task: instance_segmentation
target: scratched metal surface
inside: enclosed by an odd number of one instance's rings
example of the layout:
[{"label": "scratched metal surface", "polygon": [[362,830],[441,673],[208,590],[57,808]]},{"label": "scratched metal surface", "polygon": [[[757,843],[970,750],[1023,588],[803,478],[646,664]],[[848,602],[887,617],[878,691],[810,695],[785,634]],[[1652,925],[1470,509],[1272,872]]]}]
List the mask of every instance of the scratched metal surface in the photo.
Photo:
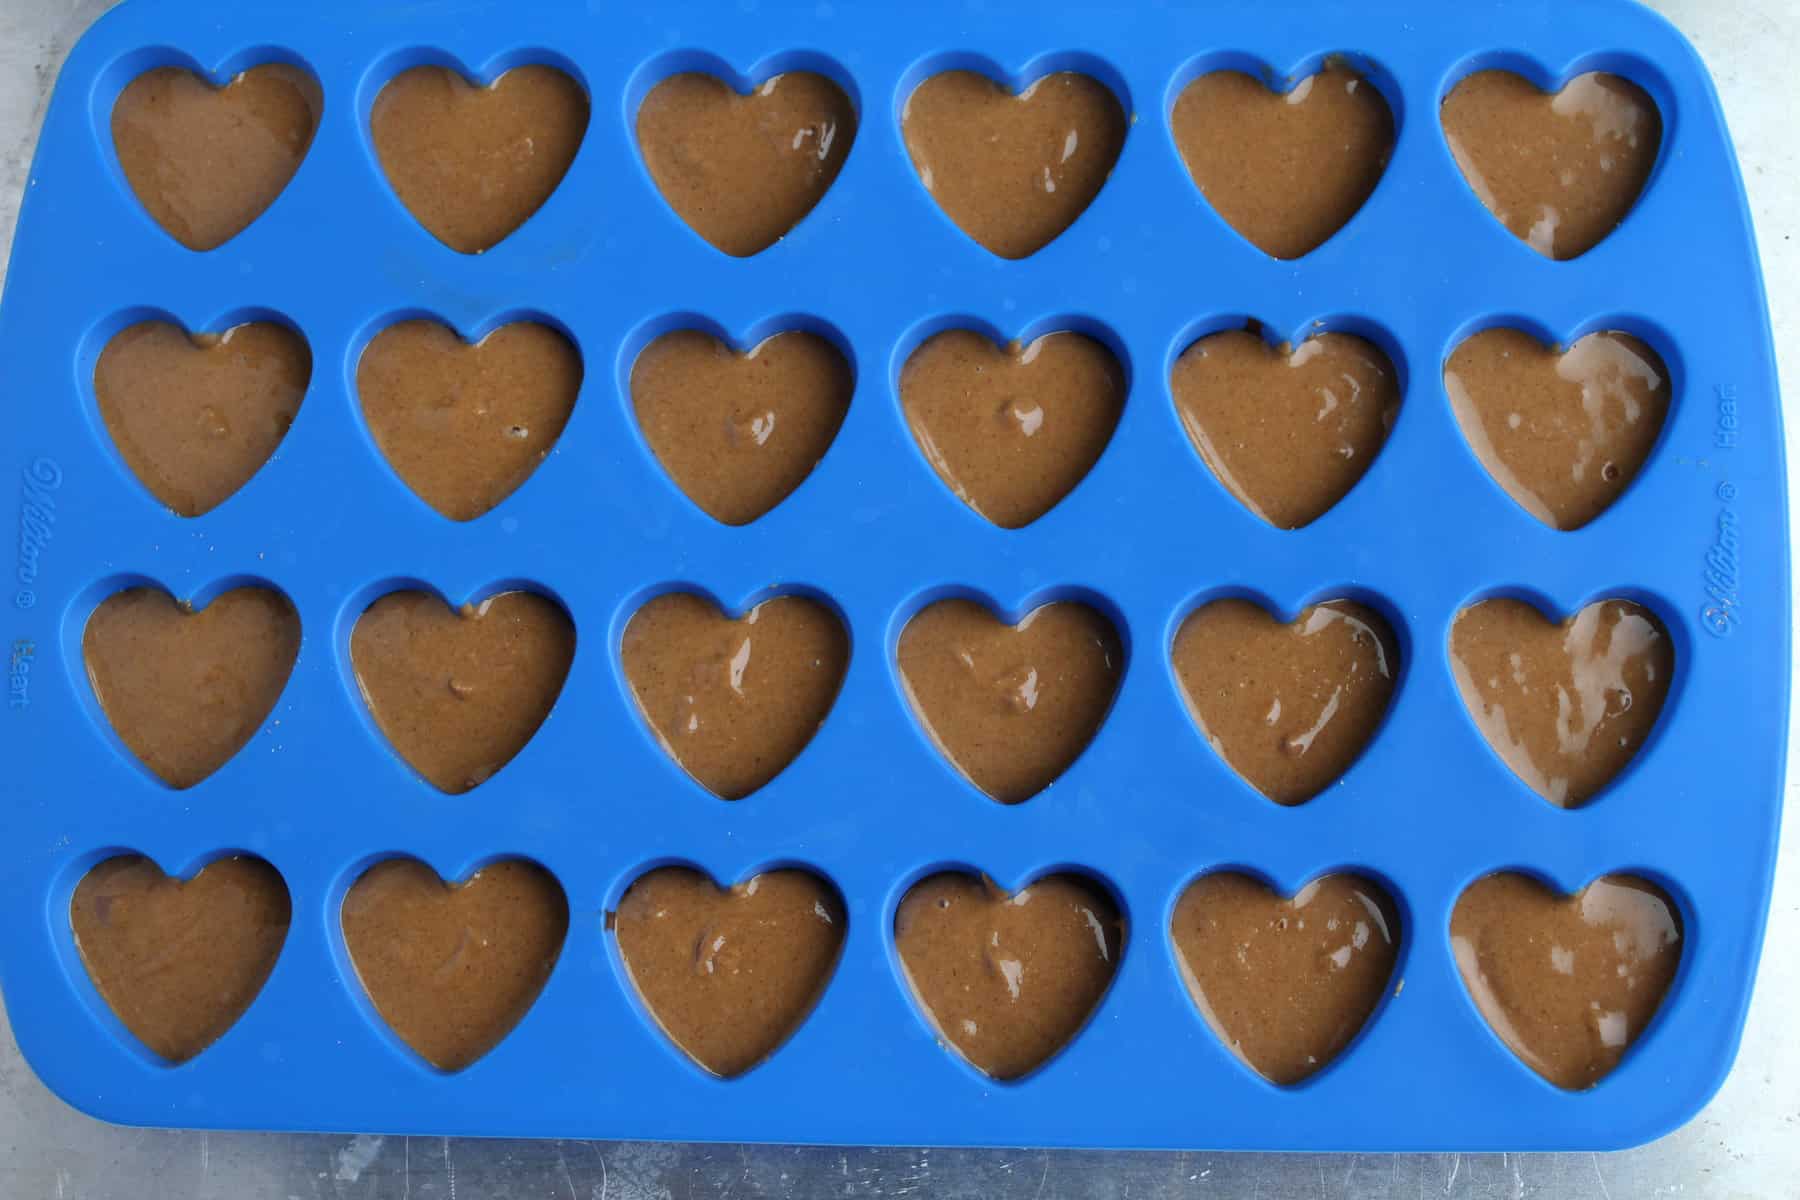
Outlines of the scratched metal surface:
[{"label": "scratched metal surface", "polygon": [[[1715,1101],[1688,1127],[1648,1147],[1615,1155],[1235,1155],[795,1148],[204,1133],[116,1128],[81,1116],[50,1095],[23,1064],[0,1013],[0,1200],[341,1200],[724,1200],[729,1197],[944,1197],[950,1200],[1045,1200],[1052,1197],[1119,1198],[1253,1197],[1259,1200],[1346,1200],[1382,1197],[1444,1197],[1450,1200],[1623,1200],[1628,1197],[1800,1198],[1800,1040],[1791,1033],[1791,1013],[1800,1002],[1800,836],[1784,839],[1763,966],[1738,1066]],[[1795,0],[1653,0],[1695,41],[1715,75],[1743,166],[1761,246],[1782,378],[1791,396],[1800,396],[1800,145],[1793,132],[1790,65],[1800,58]],[[0,272],[49,89],[69,45],[111,0],[0,0]],[[1800,415],[1789,409],[1788,461],[1800,461]],[[1800,813],[1800,797],[1790,783],[1790,813]]]}]

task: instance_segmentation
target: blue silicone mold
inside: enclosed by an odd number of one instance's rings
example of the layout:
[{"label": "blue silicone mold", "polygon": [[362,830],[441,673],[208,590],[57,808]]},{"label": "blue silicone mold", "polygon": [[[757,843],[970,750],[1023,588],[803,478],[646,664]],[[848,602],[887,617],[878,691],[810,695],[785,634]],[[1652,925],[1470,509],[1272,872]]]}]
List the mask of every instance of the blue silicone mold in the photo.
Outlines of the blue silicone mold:
[{"label": "blue silicone mold", "polygon": [[[1780,422],[1763,294],[1737,170],[1711,86],[1692,49],[1659,18],[1626,2],[1217,4],[1119,13],[1099,4],[400,5],[133,0],[98,21],[64,66],[27,190],[0,322],[10,483],[22,534],[1,631],[11,645],[0,960],[9,1015],[26,1059],[71,1104],[114,1121],[185,1126],[770,1141],[1386,1150],[1605,1148],[1646,1141],[1695,1114],[1730,1068],[1750,992],[1771,884],[1788,706],[1788,560]],[[1447,937],[1451,906],[1467,883],[1497,868],[1525,868],[1568,890],[1613,869],[1657,879],[1681,905],[1686,957],[1660,1014],[1616,1071],[1587,1093],[1561,1092],[1524,1067],[1484,1024],[1458,978]],[[1354,868],[1386,883],[1404,915],[1395,987],[1347,1053],[1304,1085],[1283,1090],[1250,1073],[1210,1033],[1182,987],[1166,933],[1176,895],[1201,872],[1249,868],[1287,891],[1324,872]],[[602,916],[645,868],[679,859],[730,882],[777,862],[808,865],[842,890],[850,924],[841,963],[811,1018],[766,1063],[732,1082],[709,1078],[660,1035],[627,984]],[[1117,979],[1088,1026],[1043,1069],[1012,1085],[987,1080],[935,1041],[899,979],[890,927],[907,886],[947,864],[979,868],[1007,887],[1075,866],[1114,889],[1131,926]],[[566,888],[573,915],[564,954],[534,1008],[494,1051],[458,1075],[431,1070],[378,1022],[349,967],[336,916],[345,887],[374,859],[413,854],[453,879],[502,854],[540,861]],[[1378,605],[1400,635],[1406,664],[1386,726],[1337,786],[1295,810],[1263,800],[1208,749],[1183,707],[1167,658],[1175,628],[1196,604],[1230,591],[1284,612],[1344,594]],[[814,742],[769,786],[737,804],[709,796],[663,755],[635,711],[617,667],[621,630],[639,602],[687,586],[737,609],[784,589],[826,596],[845,618],[854,649],[841,696]],[[1632,765],[1589,807],[1562,812],[1531,793],[1487,747],[1455,695],[1445,643],[1457,610],[1494,593],[1522,595],[1558,617],[1604,595],[1648,604],[1671,630],[1679,666],[1661,723]],[[1091,747],[1051,789],[1015,808],[986,800],[935,752],[901,696],[893,651],[909,615],[949,591],[979,595],[1010,616],[1064,595],[1088,597],[1116,619],[1129,651],[1118,700]],[[1254,519],[1208,473],[1179,427],[1166,380],[1190,340],[1248,315],[1285,337],[1322,325],[1374,336],[1405,376],[1405,400],[1390,439],[1362,482],[1315,525],[1285,533]],[[456,602],[528,581],[572,613],[579,648],[556,710],[512,765],[467,795],[444,796],[415,776],[374,731],[348,673],[348,630],[371,598],[414,580]],[[587,365],[580,400],[555,452],[515,495],[474,523],[446,521],[401,485],[364,430],[352,384],[358,351],[391,318],[423,312],[473,337],[521,312],[567,329]],[[895,395],[899,367],[923,335],[957,322],[1009,337],[1071,327],[1104,333],[1133,381],[1116,436],[1085,482],[1024,530],[994,529],[953,498],[916,451]],[[1676,394],[1660,444],[1621,501],[1579,532],[1546,529],[1505,496],[1463,442],[1440,383],[1441,362],[1467,333],[1500,322],[1558,338],[1622,327],[1652,343],[1671,369]],[[262,995],[219,1042],[179,1068],[154,1061],[100,1002],[73,949],[66,906],[84,870],[123,849],[185,874],[228,851],[265,856],[291,888],[294,924]],[[787,501],[747,528],[711,522],[668,481],[637,432],[625,386],[633,356],[656,332],[698,320],[747,343],[791,325],[833,330],[858,373],[848,418],[819,468]],[[1232,232],[1201,198],[1177,155],[1166,117],[1183,83],[1213,65],[1265,64],[1279,79],[1336,52],[1361,65],[1395,112],[1398,142],[1380,186],[1346,228],[1301,261],[1272,261]],[[167,790],[112,735],[85,681],[79,634],[95,603],[145,579],[200,604],[240,581],[265,581],[293,599],[305,632],[295,671],[266,727],[225,767],[190,791]],[[241,492],[199,520],[161,509],[125,469],[96,412],[91,369],[109,334],[152,312],[204,331],[273,313],[303,332],[315,358],[310,393],[281,449]],[[1086,69],[1115,89],[1135,118],[1111,180],[1072,228],[1028,260],[1000,261],[956,230],[918,183],[897,127],[904,94],[935,69],[974,64],[1016,86],[1054,68]],[[1486,213],[1453,164],[1435,113],[1457,79],[1495,64],[1550,85],[1597,67],[1635,79],[1661,106],[1665,143],[1641,201],[1608,240],[1573,262],[1540,258]],[[861,124],[841,175],[815,212],[764,254],[733,260],[700,240],[660,199],[632,137],[635,104],[667,73],[725,65],[741,87],[793,66],[829,71],[859,105]],[[434,241],[395,200],[370,149],[368,110],[387,77],[428,60],[486,79],[524,61],[559,64],[590,91],[592,122],[566,180],[539,213],[492,251],[467,258]],[[124,184],[107,131],[113,99],[143,69],[188,64],[218,80],[270,58],[302,63],[324,86],[323,121],[303,166],[272,208],[222,248],[194,254],[156,228]]]}]

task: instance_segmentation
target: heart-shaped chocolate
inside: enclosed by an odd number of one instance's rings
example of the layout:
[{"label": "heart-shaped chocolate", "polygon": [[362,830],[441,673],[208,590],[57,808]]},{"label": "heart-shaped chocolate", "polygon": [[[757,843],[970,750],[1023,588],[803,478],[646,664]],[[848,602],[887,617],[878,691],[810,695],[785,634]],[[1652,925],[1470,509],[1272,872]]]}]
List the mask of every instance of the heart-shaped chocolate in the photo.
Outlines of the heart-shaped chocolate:
[{"label": "heart-shaped chocolate", "polygon": [[1520,330],[1501,327],[1477,333],[1460,344],[1444,366],[1444,385],[1464,436],[1492,477],[1531,515],[1557,529],[1572,530],[1590,523],[1613,503],[1634,478],[1661,434],[1671,397],[1670,379],[1661,358],[1639,339],[1621,332],[1591,332],[1565,349],[1545,345]]},{"label": "heart-shaped chocolate", "polygon": [[1184,621],[1173,644],[1172,663],[1192,716],[1210,745],[1245,781],[1283,806],[1303,803],[1337,781],[1360,755],[1385,716],[1400,667],[1398,644],[1385,620],[1370,607],[1336,599],[1307,608],[1292,623],[1282,624],[1260,606],[1242,599],[1224,599],[1202,606]]},{"label": "heart-shaped chocolate", "polygon": [[542,64],[514,67],[483,88],[447,67],[426,65],[400,72],[381,89],[372,108],[370,130],[376,154],[397,198],[431,235],[458,252],[476,255],[498,244],[542,207],[567,173],[589,124],[589,99],[581,85],[562,71]]},{"label": "heart-shaped chocolate", "polygon": [[974,330],[954,329],[933,336],[912,352],[901,373],[900,390],[906,417],[922,453],[946,485],[976,512],[1002,528],[1019,528],[1043,516],[1082,480],[1105,449],[1118,423],[1125,395],[1125,374],[1114,354],[1098,341],[1077,333],[1053,333],[1002,348]]},{"label": "heart-shaped chocolate", "polygon": [[1453,674],[1465,706],[1490,746],[1528,786],[1559,807],[1579,807],[1606,786],[1634,757],[1651,732],[1665,700],[1674,669],[1674,645],[1658,617],[1634,602],[1616,599],[1596,601],[1558,625],[1525,602],[1498,597],[1460,611],[1452,625],[1449,649]]},{"label": "heart-shaped chocolate", "polygon": [[98,863],[76,886],[70,904],[70,926],[80,957],[98,992],[129,1032],[153,1053],[172,1064],[187,1061],[218,1039],[244,1014],[259,993],[281,952],[291,919],[290,893],[278,872],[261,859],[240,857],[218,859],[184,882],[170,877],[146,857],[124,854]]},{"label": "heart-shaped chocolate", "polygon": [[1177,411],[1198,453],[1222,484],[1255,515],[1282,530],[1310,524],[1336,504],[1369,469],[1393,426],[1401,400],[1398,376],[1386,355],[1368,340],[1341,333],[1317,333],[1296,346],[1271,346],[1254,326],[1205,336],[1185,349],[1172,368],[1170,383]]},{"label": "heart-shaped chocolate", "polygon": [[1496,1035],[1529,1067],[1560,1088],[1575,1090],[1591,1087],[1612,1071],[1655,1016],[1682,958],[1683,926],[1678,906],[1658,887],[1632,875],[1603,875],[1573,895],[1562,896],[1530,876],[1500,872],[1477,881],[1460,896],[1451,919],[1452,950],[1468,993]]},{"label": "heart-shaped chocolate", "polygon": [[220,768],[250,740],[271,712],[290,675],[302,639],[298,615],[286,597],[265,587],[242,587],[223,593],[196,611],[156,587],[142,586],[116,592],[97,606],[82,632],[83,659],[95,697],[119,738],[148,769],[174,789],[190,788]]},{"label": "heart-shaped chocolate", "polygon": [[1498,69],[1475,72],[1458,83],[1443,101],[1440,118],[1451,153],[1476,196],[1507,229],[1545,257],[1561,260],[1577,257],[1603,240],[1624,218],[1638,198],[1654,166],[1662,138],[1662,121],[1656,104],[1644,90],[1622,77],[1596,71],[1578,75],[1551,95],[1520,76]]},{"label": "heart-shaped chocolate", "polygon": [[767,784],[805,748],[825,720],[840,688],[848,662],[849,640],[841,620],[820,602],[801,596],[777,596],[733,620],[706,599],[691,593],[671,592],[652,599],[635,613],[625,628],[620,649],[621,663],[642,716],[671,758],[702,786],[725,800],[739,800]]},{"label": "heart-shaped chocolate", "polygon": [[569,922],[569,907],[560,883],[540,866],[517,859],[491,863],[457,885],[446,883],[429,867],[414,859],[388,859],[369,868],[345,893],[340,922],[353,967],[372,1004],[396,1035],[429,1063],[443,1071],[459,1071],[487,1053],[510,1033],[535,1002],[561,953]]},{"label": "heart-shaped chocolate", "polygon": [[1125,921],[1107,891],[1080,875],[1062,874],[1042,877],[1010,897],[986,878],[948,871],[922,880],[910,889],[896,910],[894,941],[905,977],[919,1008],[939,1037],[979,1070],[996,1079],[1013,1080],[1039,1067],[1077,1034],[1100,1003],[1117,970],[1126,934]]},{"label": "heart-shaped chocolate", "polygon": [[675,1044],[710,1073],[724,1077],[738,1076],[770,1056],[805,1020],[833,974],[845,933],[845,912],[836,890],[809,871],[790,869],[767,872],[723,890],[702,873],[678,866],[650,871],[632,884],[609,919],[629,978],[657,1023]]},{"label": "heart-shaped chocolate", "polygon": [[1006,260],[1025,258],[1052,241],[1084,212],[1105,183],[1122,148],[1128,126],[1127,115],[1112,90],[1094,78],[1070,71],[1043,76],[1015,94],[983,74],[955,69],[928,78],[909,95],[903,107],[902,132],[910,156],[924,186],[948,216],[969,238]]},{"label": "heart-shaped chocolate", "polygon": [[1383,174],[1394,143],[1393,117],[1379,90],[1347,66],[1334,60],[1283,92],[1275,92],[1261,80],[1239,71],[1221,70],[1198,77],[1183,90],[1171,113],[1171,128],[1177,148],[1198,188],[1224,221],[1261,250],[1277,259],[1298,259],[1326,241],[1362,207]]},{"label": "heart-shaped chocolate", "polygon": [[836,83],[822,75],[802,71],[773,76],[742,96],[713,75],[698,72],[673,75],[653,87],[637,110],[636,133],[644,164],[665,200],[681,219],[719,250],[738,258],[756,254],[779,240],[811,212],[835,181],[857,132],[857,114],[849,98]]},{"label": "heart-shaped chocolate", "polygon": [[524,747],[550,713],[566,679],[575,648],[575,630],[566,612],[553,601],[532,592],[512,590],[454,610],[435,594],[398,590],[375,600],[356,622],[351,635],[351,658],[357,684],[375,722],[397,753],[431,784],[450,794],[474,789],[512,760]]},{"label": "heart-shaped chocolate", "polygon": [[902,683],[911,707],[940,752],[975,786],[1000,803],[1020,803],[1042,791],[1067,770],[1097,733],[1116,694],[1124,662],[1122,643],[1110,619],[1083,603],[1061,602],[1040,606],[1011,626],[974,601],[950,598],[924,608],[908,622],[899,639],[897,657]]},{"label": "heart-shaped chocolate", "polygon": [[94,388],[100,414],[127,467],[154,496],[182,517],[207,513],[236,492],[274,455],[299,411],[311,377],[311,354],[306,342],[297,332],[274,322],[247,323],[218,334],[189,334],[169,322],[149,321],[126,327],[110,339],[95,363]]},{"label": "heart-shaped chocolate", "polygon": [[1184,980],[1205,1021],[1230,1050],[1269,1081],[1285,1086],[1300,1082],[1328,1064],[1356,1037],[1380,1002],[1392,974],[1400,938],[1399,912],[1383,888],[1355,874],[1334,874],[1315,879],[1290,897],[1282,897],[1259,880],[1231,871],[1202,876],[1178,898],[1170,932]]},{"label": "heart-shaped chocolate", "polygon": [[742,354],[701,330],[685,329],[659,336],[642,351],[632,367],[630,385],[635,413],[646,440],[669,476],[695,504],[715,519],[733,527],[750,523],[780,503],[806,479],[831,445],[846,414],[855,382],[849,364],[835,345],[816,334],[794,331],[771,336]]},{"label": "heart-shaped chocolate", "polygon": [[284,63],[268,63],[245,70],[223,87],[214,87],[193,72],[177,67],[155,68],[139,76],[122,90],[111,113],[111,133],[119,164],[136,197],[153,219],[179,243],[198,252],[218,247],[250,225],[282,192],[307,154],[323,108],[321,85],[306,70]]},{"label": "heart-shaped chocolate", "polygon": [[488,512],[522,485],[552,451],[568,420],[584,377],[580,356],[565,336],[542,324],[521,321],[497,328],[472,345],[435,320],[408,320],[389,326],[368,343],[357,365],[357,388],[366,423],[382,453],[405,484],[441,514],[463,522]]}]

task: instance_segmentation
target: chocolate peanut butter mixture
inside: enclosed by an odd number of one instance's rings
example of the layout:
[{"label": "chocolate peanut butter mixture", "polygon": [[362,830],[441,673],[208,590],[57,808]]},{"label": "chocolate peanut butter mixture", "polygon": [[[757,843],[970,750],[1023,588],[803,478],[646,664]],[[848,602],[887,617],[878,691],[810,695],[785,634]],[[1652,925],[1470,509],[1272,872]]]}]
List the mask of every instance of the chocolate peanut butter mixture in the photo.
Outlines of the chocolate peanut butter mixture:
[{"label": "chocolate peanut butter mixture", "polygon": [[1642,879],[1625,875],[1604,875],[1570,897],[1558,894],[1532,877],[1500,872],[1477,881],[1459,898],[1451,920],[1452,951],[1470,995],[1495,1033],[1524,1063],[1557,1086],[1572,1090],[1591,1087],[1611,1072],[1653,1018],[1681,963],[1683,928],[1678,907],[1661,889]]},{"label": "chocolate peanut butter mixture", "polygon": [[1015,95],[981,73],[955,69],[924,80],[904,102],[902,118],[904,142],[922,183],[948,216],[968,237],[1006,260],[1028,257],[1049,243],[1085,211],[1107,179],[1120,152],[1130,122],[1115,93],[1100,81],[1075,72],[1057,72],[1036,80]]},{"label": "chocolate peanut butter mixture", "polygon": [[121,91],[111,114],[111,132],[119,164],[136,197],[155,221],[182,245],[197,251],[214,249],[243,230],[274,202],[301,165],[315,133],[324,106],[319,82],[303,69],[284,63],[266,63],[242,72],[218,89],[187,69],[160,67],[140,75]]},{"label": "chocolate peanut butter mixture", "polygon": [[949,871],[920,881],[903,897],[895,917],[895,942],[906,980],[932,1029],[976,1068],[999,1080],[1017,1079],[1043,1064],[1079,1032],[1100,1002],[1116,973],[1126,934],[1125,920],[1104,888],[1079,875],[1064,874],[1042,877],[1010,896],[985,878]]},{"label": "chocolate peanut butter mixture", "polygon": [[1011,627],[975,601],[951,598],[926,607],[911,619],[899,638],[897,657],[903,686],[913,710],[938,749],[975,786],[1000,803],[1019,804],[1045,789],[1074,762],[1099,730],[1116,694],[1124,663],[1123,646],[1114,625],[1098,611],[1075,601],[1042,605]]},{"label": "chocolate peanut butter mixture", "polygon": [[358,619],[351,635],[351,659],[359,689],[376,723],[397,753],[431,784],[447,793],[463,793],[481,784],[517,756],[548,716],[566,679],[575,648],[575,630],[565,610],[544,596],[524,591],[505,592],[455,610],[434,594],[399,590],[380,597]]},{"label": "chocolate peanut butter mixture", "polygon": [[538,323],[518,322],[497,328],[475,343],[466,343],[447,326],[428,320],[408,320],[389,326],[368,343],[357,364],[357,390],[371,435],[402,481],[436,510],[453,520],[468,521],[489,511],[522,485],[548,456],[566,426],[582,383],[583,367],[577,351],[561,333]]},{"label": "chocolate peanut butter mixture", "polygon": [[371,114],[371,134],[378,158],[398,199],[431,234],[459,253],[476,254],[491,248],[516,230],[548,200],[569,169],[589,125],[589,98],[580,84],[554,66],[528,65],[513,68],[485,87],[475,85],[450,68],[425,64],[397,74],[377,95]]},{"label": "chocolate peanut butter mixture", "polygon": [[1109,349],[1091,337],[1069,332],[1046,334],[1023,346],[1016,342],[1002,348],[974,330],[954,329],[933,336],[912,352],[901,373],[900,388],[903,409],[921,452],[947,486],[973,510],[1002,528],[1018,528],[1036,520],[1068,494],[1087,474],[1109,442],[1119,420],[1126,392],[1125,372]]},{"label": "chocolate peanut butter mixture", "polygon": [[1282,1086],[1298,1083],[1330,1063],[1362,1029],[1389,986],[1400,939],[1399,912],[1383,889],[1359,875],[1337,874],[1317,878],[1290,897],[1280,897],[1263,883],[1240,873],[1220,872],[1196,880],[1178,899],[1170,930],[1183,977],[1198,1009],[1222,1042],[1258,1073]]},{"label": "chocolate peanut butter mixture", "polygon": [[1546,346],[1519,329],[1493,328],[1469,337],[1453,352],[1444,369],[1445,388],[1465,438],[1494,479],[1530,514],[1554,528],[1569,530],[1586,525],[1611,506],[1640,470],[1660,435],[1671,399],[1670,380],[1660,357],[1639,339],[1620,332],[1595,332],[1565,348]]},{"label": "chocolate peanut butter mixture", "polygon": [[745,525],[763,515],[796,490],[825,455],[845,417],[855,384],[850,366],[836,346],[816,334],[794,331],[771,336],[742,354],[700,330],[676,330],[654,340],[636,358],[630,380],[633,405],[644,436],[671,479],[704,512],[727,525]]},{"label": "chocolate peanut butter mixture", "polygon": [[1172,370],[1170,383],[1179,416],[1202,459],[1221,483],[1255,515],[1283,530],[1311,524],[1342,499],[1371,466],[1393,426],[1401,400],[1399,378],[1385,354],[1361,337],[1329,332],[1315,334],[1296,346],[1270,346],[1255,329],[1230,330],[1204,337],[1183,351]]},{"label": "chocolate peanut butter mixture", "polygon": [[302,640],[299,617],[285,596],[264,587],[243,587],[225,592],[195,611],[155,587],[142,586],[113,593],[96,608],[84,628],[82,646],[87,675],[98,702],[118,736],[151,772],[175,789],[189,788],[212,774],[244,747],[268,718],[290,675]]},{"label": "chocolate peanut butter mixture", "polygon": [[1595,71],[1573,77],[1558,93],[1546,94],[1530,81],[1504,70],[1484,70],[1467,76],[1452,89],[1442,104],[1441,119],[1450,151],[1475,194],[1505,227],[1540,253],[1557,260],[1575,258],[1603,240],[1624,218],[1638,198],[1654,166],[1662,138],[1662,121],[1654,100],[1638,86],[1616,75]]},{"label": "chocolate peanut butter mixture", "polygon": [[124,855],[101,861],[82,878],[71,899],[69,918],[76,948],[96,988],[127,1030],[158,1057],[175,1064],[192,1058],[224,1034],[249,1008],[273,969],[285,941],[291,914],[289,893],[279,873],[259,858],[235,857],[216,860],[186,881],[171,878],[145,856]]},{"label": "chocolate peanut butter mixture", "polygon": [[1369,607],[1350,601],[1334,600],[1305,609],[1293,623],[1283,624],[1250,600],[1224,599],[1202,606],[1184,621],[1173,644],[1172,661],[1186,700],[1203,735],[1224,760],[1256,789],[1283,806],[1303,803],[1336,782],[1363,751],[1386,714],[1399,670],[1399,647],[1386,621]]},{"label": "chocolate peanut butter mixture", "polygon": [[686,223],[717,249],[738,258],[756,254],[782,238],[819,203],[838,175],[857,131],[857,114],[849,98],[835,82],[817,73],[792,72],[772,77],[742,96],[713,75],[698,72],[673,75],[652,88],[637,111],[636,133],[646,168],[667,202]]},{"label": "chocolate peanut butter mixture", "polygon": [[1660,620],[1646,608],[1626,600],[1598,600],[1557,626],[1526,602],[1501,598],[1482,602],[1460,612],[1451,626],[1450,653],[1453,676],[1469,713],[1493,749],[1527,785],[1558,807],[1578,807],[1590,799],[1628,764],[1651,733],[1663,705],[1674,670],[1674,647]]},{"label": "chocolate peanut butter mixture", "polygon": [[110,339],[95,363],[94,386],[100,414],[123,459],[136,477],[160,501],[181,516],[204,515],[238,491],[274,454],[298,414],[311,377],[311,353],[304,338],[276,322],[245,323],[218,334],[190,334],[168,322],[150,321],[128,326]]},{"label": "chocolate peanut butter mixture", "polygon": [[540,866],[520,860],[495,861],[458,884],[444,883],[430,867],[413,859],[389,859],[371,867],[347,890],[341,912],[342,931],[356,974],[374,1007],[398,1037],[437,1069],[454,1072],[482,1057],[508,1035],[534,1004],[561,953],[570,914],[562,886]]},{"label": "chocolate peanut butter mixture", "polygon": [[775,1051],[804,1021],[830,980],[846,932],[845,912],[836,890],[809,871],[771,870],[724,890],[698,871],[670,866],[650,872],[631,884],[610,920],[628,974],[649,1012],[672,1041],[705,1069],[724,1078],[744,1073]]},{"label": "chocolate peanut butter mixture", "polygon": [[1362,207],[1383,174],[1394,143],[1393,117],[1379,90],[1345,64],[1330,61],[1323,69],[1300,80],[1285,92],[1275,92],[1261,80],[1239,71],[1221,70],[1198,77],[1181,92],[1170,118],[1175,143],[1197,186],[1221,217],[1251,243],[1277,259],[1295,259],[1324,243]]},{"label": "chocolate peanut butter mixture", "polygon": [[691,593],[670,592],[647,602],[629,621],[622,636],[621,663],[641,713],[664,750],[698,783],[723,799],[739,800],[767,784],[802,751],[825,721],[841,685],[849,658],[849,638],[840,619],[820,602],[801,596],[777,596],[733,620],[707,600]]}]

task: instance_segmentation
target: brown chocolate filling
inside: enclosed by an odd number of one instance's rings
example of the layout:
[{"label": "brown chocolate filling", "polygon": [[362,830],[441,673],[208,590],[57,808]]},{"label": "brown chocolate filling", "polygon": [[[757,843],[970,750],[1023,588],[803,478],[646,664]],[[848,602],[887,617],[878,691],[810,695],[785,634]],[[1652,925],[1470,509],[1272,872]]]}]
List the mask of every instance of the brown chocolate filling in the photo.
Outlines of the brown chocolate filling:
[{"label": "brown chocolate filling", "polygon": [[286,63],[266,63],[242,72],[222,88],[215,88],[189,70],[175,67],[153,68],[122,89],[111,114],[111,133],[121,169],[140,202],[155,221],[182,245],[197,251],[211,250],[238,234],[270,206],[296,172],[310,147],[323,108],[322,89],[310,73]]},{"label": "brown chocolate filling", "polygon": [[738,258],[756,254],[784,236],[812,210],[834,182],[856,134],[857,118],[850,100],[836,83],[814,72],[792,72],[770,78],[742,97],[714,76],[702,73],[680,73],[662,81],[647,94],[636,115],[636,132],[645,165],[666,201],[689,226],[717,248]]},{"label": "brown chocolate filling", "polygon": [[831,977],[846,932],[845,911],[835,889],[808,871],[788,869],[766,872],[725,890],[694,869],[667,867],[647,873],[630,886],[610,920],[628,974],[648,1010],[672,1041],[705,1069],[724,1078],[744,1073],[775,1051],[805,1020]]},{"label": "brown chocolate filling", "polygon": [[1001,1081],[1018,1078],[1039,1067],[1075,1036],[1099,1004],[1116,973],[1126,935],[1125,920],[1103,888],[1078,875],[1045,876],[1009,896],[986,879],[950,871],[921,880],[903,897],[895,917],[895,942],[906,980],[927,1020],[940,1037],[979,1070]]},{"label": "brown chocolate filling", "polygon": [[1494,1031],[1525,1064],[1557,1086],[1572,1090],[1591,1087],[1610,1072],[1653,1018],[1681,963],[1683,931],[1679,909],[1662,890],[1642,879],[1624,875],[1605,875],[1571,896],[1560,896],[1532,877],[1501,872],[1476,881],[1459,898],[1451,920],[1452,947],[1460,972],[1473,1000]]},{"label": "brown chocolate filling", "polygon": [[170,877],[144,856],[126,854],[99,862],[76,885],[68,916],[76,946],[95,987],[126,1028],[153,1053],[172,1064],[190,1060],[226,1032],[250,1006],[270,974],[283,946],[291,918],[290,895],[280,875],[260,858],[234,857],[216,860],[185,882]]},{"label": "brown chocolate filling", "polygon": [[391,859],[372,866],[347,890],[341,912],[342,931],[356,974],[380,1016],[403,1042],[441,1071],[459,1071],[491,1050],[516,1026],[536,1000],[562,951],[570,911],[561,885],[540,866],[516,859],[493,863],[456,885],[445,883],[426,865],[413,859]]},{"label": "brown chocolate filling", "polygon": [[1128,118],[1112,90],[1090,76],[1062,71],[1038,79],[1015,95],[980,73],[957,69],[927,78],[905,100],[902,119],[904,141],[921,181],[950,219],[969,237],[1003,259],[1025,258],[1051,242],[1088,207],[1107,179],[1124,143]]}]

